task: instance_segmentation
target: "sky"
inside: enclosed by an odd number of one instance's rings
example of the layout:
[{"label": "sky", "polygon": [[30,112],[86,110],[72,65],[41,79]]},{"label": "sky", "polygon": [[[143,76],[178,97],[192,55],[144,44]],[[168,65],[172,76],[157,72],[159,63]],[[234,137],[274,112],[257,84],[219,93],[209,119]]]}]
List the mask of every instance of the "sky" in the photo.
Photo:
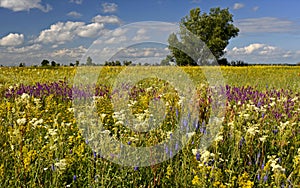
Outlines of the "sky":
[{"label": "sky", "polygon": [[[130,40],[126,35],[124,27],[130,24],[149,21],[163,22],[175,24],[188,14],[191,9],[199,7],[202,12],[208,13],[210,9],[215,7],[228,8],[233,17],[233,24],[240,29],[239,35],[231,40],[226,48],[226,57],[229,61],[234,60],[241,60],[248,63],[287,63],[294,64],[300,62],[300,15],[299,10],[300,0],[233,0],[154,0],[67,0],[0,0],[0,64],[5,66],[18,65],[22,62],[28,65],[38,65],[44,59],[62,64],[75,63],[76,60],[81,60],[94,43],[101,43],[105,46],[114,43],[119,44],[126,40]],[[146,40],[146,33],[141,24],[136,33],[135,39]],[[145,58],[152,53],[144,53]]]}]

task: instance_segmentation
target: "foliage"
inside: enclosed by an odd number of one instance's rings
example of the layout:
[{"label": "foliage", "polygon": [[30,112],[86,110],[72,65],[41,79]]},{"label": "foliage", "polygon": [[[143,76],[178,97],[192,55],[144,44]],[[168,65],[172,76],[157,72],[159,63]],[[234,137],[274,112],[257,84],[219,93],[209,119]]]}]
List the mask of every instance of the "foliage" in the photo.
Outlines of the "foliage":
[{"label": "foliage", "polygon": [[[129,130],[116,120],[117,115],[122,117],[123,111],[113,112],[110,100],[113,94],[109,79],[115,79],[124,67],[102,67],[103,80],[94,87],[88,88],[76,87],[71,84],[76,69],[62,67],[55,69],[33,68],[0,68],[0,135],[0,187],[290,187],[297,187],[300,183],[300,139],[299,135],[300,127],[299,120],[300,106],[300,86],[299,67],[288,67],[280,66],[272,67],[259,66],[255,67],[222,67],[222,72],[228,85],[217,90],[220,95],[225,95],[227,99],[225,117],[217,120],[223,124],[212,144],[208,148],[200,149],[199,144],[202,137],[207,134],[208,127],[214,126],[214,121],[202,121],[188,144],[172,158],[162,163],[146,167],[126,167],[115,164],[104,158],[100,152],[93,151],[80,128],[82,124],[93,124],[88,116],[75,119],[71,98],[89,98],[95,95],[94,101],[99,115],[99,123],[103,123],[103,134],[110,133],[124,143],[134,146],[151,144],[171,136],[172,126],[176,118],[176,112],[170,108],[166,108],[167,116],[163,126],[159,129],[155,129],[151,135],[138,134]],[[157,79],[149,79],[138,83],[130,91],[130,103],[136,115],[151,115],[146,110],[149,103],[155,96],[162,101],[169,101],[170,107],[175,107],[179,101],[174,90],[164,81]],[[184,67],[183,70],[194,80],[198,90],[198,96],[202,105],[199,111],[213,103],[208,97],[215,88],[211,88],[203,82],[205,78],[200,67]],[[170,155],[171,150],[165,149],[166,155]],[[92,112],[92,106],[88,106],[87,112]],[[141,72],[142,67],[132,67]],[[88,71],[100,71],[93,67]],[[208,67],[212,70],[216,67]]]},{"label": "foliage", "polygon": [[42,66],[48,66],[50,62],[49,61],[44,59],[41,63]]},{"label": "foliage", "polygon": [[[218,61],[225,54],[224,50],[229,43],[230,39],[238,35],[239,29],[233,25],[233,15],[226,9],[214,8],[210,9],[210,14],[205,13],[201,14],[199,7],[194,9],[190,10],[190,14],[186,16],[181,20],[180,25],[180,36],[181,42],[175,34],[171,34],[169,38],[170,49],[175,58],[178,65],[198,65],[195,61],[183,51],[175,47],[181,45],[187,45],[187,43],[194,43],[187,38],[191,36],[190,32],[201,39],[206,45]],[[198,49],[204,48],[198,44],[195,48],[195,53],[201,53]],[[186,32],[185,30],[186,28],[189,32]]]}]

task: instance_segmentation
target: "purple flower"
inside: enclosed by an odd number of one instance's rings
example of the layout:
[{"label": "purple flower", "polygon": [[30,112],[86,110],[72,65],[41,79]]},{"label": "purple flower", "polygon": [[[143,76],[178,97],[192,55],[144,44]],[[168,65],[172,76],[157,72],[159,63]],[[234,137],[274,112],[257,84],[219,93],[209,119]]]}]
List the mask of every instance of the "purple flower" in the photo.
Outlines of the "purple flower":
[{"label": "purple flower", "polygon": [[257,180],[260,181],[260,174],[257,175]]},{"label": "purple flower", "polygon": [[73,181],[76,181],[77,177],[75,174],[73,177]]},{"label": "purple flower", "polygon": [[139,169],[138,165],[137,167],[136,165],[134,168],[134,171],[138,171]]},{"label": "purple flower", "polygon": [[264,183],[266,183],[268,179],[268,176],[266,174],[264,177]]},{"label": "purple flower", "polygon": [[200,158],[201,156],[199,152],[197,152],[196,156],[196,160],[199,161],[200,161]]},{"label": "purple flower", "polygon": [[131,145],[131,141],[128,141],[127,144],[130,145]]}]

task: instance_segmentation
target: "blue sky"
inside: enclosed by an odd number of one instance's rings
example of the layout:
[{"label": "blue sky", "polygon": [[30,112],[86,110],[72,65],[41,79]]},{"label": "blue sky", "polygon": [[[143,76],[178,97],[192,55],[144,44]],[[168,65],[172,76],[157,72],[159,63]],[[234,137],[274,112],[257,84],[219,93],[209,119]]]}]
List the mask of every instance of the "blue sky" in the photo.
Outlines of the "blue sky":
[{"label": "blue sky", "polygon": [[[221,0],[124,0],[116,1],[81,0],[0,0],[0,65],[17,65],[21,62],[28,64],[39,64],[44,59],[53,60],[62,64],[66,64],[80,60],[92,44],[115,29],[134,22],[155,21],[178,23],[193,8],[200,7],[202,12],[209,12],[210,8],[216,7],[227,8],[234,16],[234,23],[240,30],[239,36],[231,40],[226,49],[226,57],[230,60],[243,60],[250,63],[296,63],[300,61],[300,15],[299,11],[300,1],[296,0],[281,1],[277,0],[229,0],[225,1]],[[120,38],[125,32],[117,32]]]}]

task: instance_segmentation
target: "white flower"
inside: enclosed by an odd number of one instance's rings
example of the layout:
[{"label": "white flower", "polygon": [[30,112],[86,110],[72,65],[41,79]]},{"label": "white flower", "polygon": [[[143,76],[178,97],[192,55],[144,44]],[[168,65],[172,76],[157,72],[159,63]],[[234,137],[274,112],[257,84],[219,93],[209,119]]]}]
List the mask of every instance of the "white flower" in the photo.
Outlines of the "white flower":
[{"label": "white flower", "polygon": [[247,133],[251,135],[255,136],[256,133],[260,131],[256,130],[259,129],[255,126],[248,128]]},{"label": "white flower", "polygon": [[72,113],[74,112],[74,108],[68,108],[68,111]]},{"label": "white flower", "polygon": [[200,153],[200,150],[198,149],[192,149],[192,150],[193,155],[197,155],[195,154]]},{"label": "white flower", "polygon": [[195,136],[195,132],[191,132],[186,134],[188,138],[191,138],[194,134]]},{"label": "white flower", "polygon": [[26,121],[26,118],[20,118],[22,119],[18,119],[17,122],[18,125],[25,125]]},{"label": "white flower", "polygon": [[110,130],[105,130],[100,133],[104,134],[110,134]]},{"label": "white flower", "polygon": [[48,131],[49,135],[53,136],[57,135],[57,130],[55,129],[48,129]]},{"label": "white flower", "polygon": [[60,170],[62,170],[66,169],[67,164],[67,160],[65,159],[61,159],[61,160],[53,165],[57,166]]},{"label": "white flower", "polygon": [[215,138],[214,141],[217,142],[224,140],[223,139],[223,134],[222,136],[219,132],[218,134]]},{"label": "white flower", "polygon": [[265,141],[268,136],[266,135],[263,136],[258,139],[262,142],[266,142]]},{"label": "white flower", "polygon": [[30,96],[26,93],[23,93],[21,96],[21,98],[22,100],[29,99]]}]

